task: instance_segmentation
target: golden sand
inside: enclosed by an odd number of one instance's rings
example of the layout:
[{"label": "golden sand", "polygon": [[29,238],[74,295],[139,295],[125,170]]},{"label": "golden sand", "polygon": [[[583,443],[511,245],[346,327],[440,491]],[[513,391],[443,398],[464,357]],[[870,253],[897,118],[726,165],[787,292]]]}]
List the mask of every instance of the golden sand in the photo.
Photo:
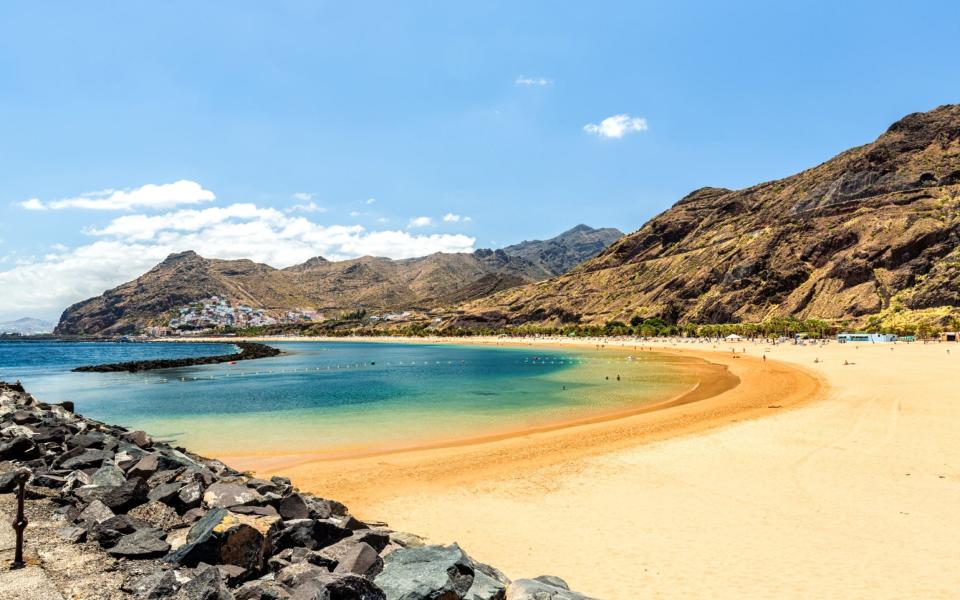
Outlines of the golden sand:
[{"label": "golden sand", "polygon": [[[439,544],[457,540],[474,558],[497,565],[514,578],[558,573],[579,591],[602,598],[758,597],[835,598],[960,598],[960,345],[930,344],[796,346],[738,342],[734,356],[729,343],[658,343],[643,345],[703,358],[726,367],[740,382],[711,389],[709,380],[695,402],[679,402],[656,410],[454,445],[344,460],[316,461],[307,456],[229,460],[238,467],[291,476],[302,488],[345,501],[361,517],[386,521],[394,528],[416,532]],[[594,345],[596,340],[537,340],[522,343]],[[503,343],[492,338],[474,343]]]}]

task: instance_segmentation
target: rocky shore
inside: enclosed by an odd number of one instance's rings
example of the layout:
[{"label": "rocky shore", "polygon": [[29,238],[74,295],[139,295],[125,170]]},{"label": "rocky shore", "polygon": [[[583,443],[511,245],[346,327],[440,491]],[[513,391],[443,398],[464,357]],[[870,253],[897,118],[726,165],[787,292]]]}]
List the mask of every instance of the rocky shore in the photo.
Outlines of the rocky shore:
[{"label": "rocky shore", "polygon": [[570,590],[561,578],[547,576],[511,581],[497,569],[474,560],[457,545],[427,545],[416,535],[391,530],[386,524],[360,522],[339,502],[299,491],[287,478],[258,479],[234,470],[224,464],[154,440],[147,433],[104,424],[75,414],[70,403],[50,405],[38,401],[17,384],[0,383],[0,494],[6,494],[0,508],[10,506],[17,469],[30,468],[28,512],[33,521],[26,531],[29,544],[33,532],[56,531],[34,542],[53,549],[47,553],[62,557],[79,548],[83,550],[82,573],[59,576],[67,597],[207,600],[590,600]]},{"label": "rocky shore", "polygon": [[257,359],[280,355],[281,351],[273,347],[258,343],[241,341],[234,343],[241,351],[233,354],[175,359],[166,359],[148,360],[85,366],[74,368],[74,372],[136,372],[161,369],[177,368]]}]

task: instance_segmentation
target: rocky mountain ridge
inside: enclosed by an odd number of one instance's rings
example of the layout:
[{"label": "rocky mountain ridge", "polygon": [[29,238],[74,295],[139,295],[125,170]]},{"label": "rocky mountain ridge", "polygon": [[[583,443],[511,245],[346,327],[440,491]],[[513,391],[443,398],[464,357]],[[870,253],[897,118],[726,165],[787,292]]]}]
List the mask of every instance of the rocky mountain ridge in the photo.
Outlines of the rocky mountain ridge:
[{"label": "rocky mountain ridge", "polygon": [[456,325],[601,323],[613,320],[629,321],[632,316],[660,317],[670,322],[704,323],[758,321],[774,315],[854,321],[883,311],[922,310],[960,305],[960,105],[946,105],[926,113],[912,113],[892,125],[876,141],[844,152],[822,164],[792,176],[741,190],[700,188],[587,262],[554,279],[508,290],[467,303],[451,322]]},{"label": "rocky mountain ridge", "polygon": [[16,320],[4,322],[0,322],[0,334],[34,335],[51,333],[55,327],[54,323],[40,319],[25,317]]},{"label": "rocky mountain ridge", "polygon": [[301,264],[281,269],[247,260],[224,260],[203,258],[192,251],[174,254],[140,277],[68,308],[63,314],[56,329],[57,334],[118,334],[131,333],[169,318],[170,311],[194,302],[214,296],[264,309],[287,310],[307,307],[329,314],[361,308],[370,311],[426,309],[453,305],[509,288],[559,275],[568,265],[577,264],[595,255],[623,234],[614,229],[594,229],[581,225],[549,240],[526,242],[504,249],[490,250],[483,249],[470,253],[437,253],[424,257],[400,260],[369,256],[343,261],[330,261],[317,256]]}]

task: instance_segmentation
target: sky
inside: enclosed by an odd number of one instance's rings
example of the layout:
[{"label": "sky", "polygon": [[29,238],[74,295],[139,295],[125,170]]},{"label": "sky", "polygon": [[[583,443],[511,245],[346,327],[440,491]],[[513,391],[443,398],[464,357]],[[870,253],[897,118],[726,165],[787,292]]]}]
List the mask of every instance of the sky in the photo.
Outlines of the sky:
[{"label": "sky", "polygon": [[902,115],[960,101],[960,2],[601,2],[317,2],[295,1],[40,2],[13,0],[0,3],[0,320],[29,316],[56,320],[65,307],[139,275],[173,252],[191,249],[213,258],[249,258],[282,268],[319,255],[336,260],[370,254],[398,258],[492,247],[551,237],[579,223],[631,231],[702,185],[741,188],[816,165],[848,147],[870,142]]}]

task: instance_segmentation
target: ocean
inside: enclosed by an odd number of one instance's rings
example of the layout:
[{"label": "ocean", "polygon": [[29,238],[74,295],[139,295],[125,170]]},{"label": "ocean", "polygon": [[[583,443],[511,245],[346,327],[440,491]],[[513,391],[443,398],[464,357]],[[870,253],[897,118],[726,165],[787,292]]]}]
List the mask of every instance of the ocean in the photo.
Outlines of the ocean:
[{"label": "ocean", "polygon": [[578,350],[442,344],[353,342],[272,342],[284,355],[251,361],[136,373],[71,373],[79,365],[231,353],[235,348],[230,343],[132,343],[37,341],[0,341],[0,380],[21,380],[30,392],[44,402],[74,401],[77,412],[98,420],[146,430],[157,439],[170,441],[206,455],[269,455],[308,453],[333,457],[490,435],[623,410],[677,396],[698,382],[681,358],[641,351],[601,352],[589,349]]}]

